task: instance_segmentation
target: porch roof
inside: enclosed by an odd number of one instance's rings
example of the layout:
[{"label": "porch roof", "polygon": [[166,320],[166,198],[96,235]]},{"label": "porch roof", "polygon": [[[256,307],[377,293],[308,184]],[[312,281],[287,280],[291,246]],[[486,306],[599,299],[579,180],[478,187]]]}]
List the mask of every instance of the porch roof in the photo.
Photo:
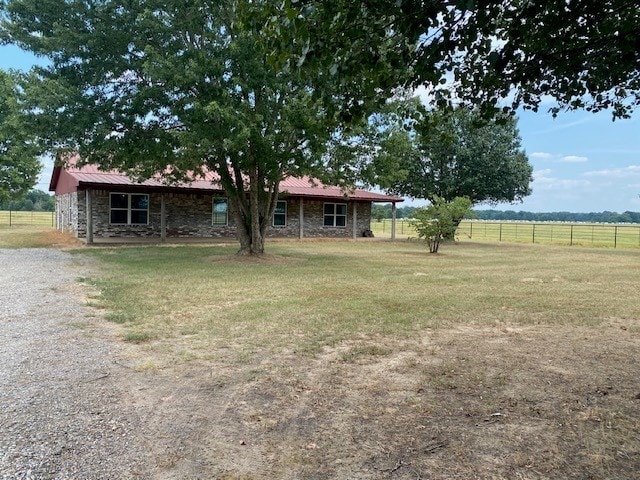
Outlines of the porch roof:
[{"label": "porch roof", "polygon": [[[95,165],[75,166],[77,165],[55,165],[50,183],[49,190],[59,194],[67,193],[88,188],[101,188],[107,190],[122,189],[142,191],[201,192],[224,192],[218,177],[214,172],[205,172],[204,176],[189,182],[169,184],[159,177],[153,177],[142,181],[138,181],[116,170],[105,171],[101,170]],[[372,192],[362,189],[346,190],[338,186],[325,185],[318,180],[306,176],[301,178],[289,177],[280,182],[280,192],[294,198],[308,198],[332,200],[345,200],[398,203],[404,200],[403,198]]]}]

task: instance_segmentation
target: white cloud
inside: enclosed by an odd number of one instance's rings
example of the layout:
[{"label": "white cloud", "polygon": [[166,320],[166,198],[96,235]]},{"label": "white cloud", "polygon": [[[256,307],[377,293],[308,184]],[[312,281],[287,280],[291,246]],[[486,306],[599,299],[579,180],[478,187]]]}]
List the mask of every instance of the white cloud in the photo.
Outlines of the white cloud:
[{"label": "white cloud", "polygon": [[568,156],[563,156],[558,159],[560,162],[573,163],[578,163],[587,162],[588,158],[583,156],[567,155]]},{"label": "white cloud", "polygon": [[561,179],[550,175],[553,173],[551,169],[541,169],[533,172],[533,182],[532,187],[534,190],[558,190],[563,191],[588,188],[593,186],[592,181],[581,179]]},{"label": "white cloud", "polygon": [[556,162],[567,163],[583,163],[588,161],[588,157],[584,156],[574,155],[570,155],[558,154],[546,152],[534,152],[528,155],[531,159],[543,160],[547,160]]},{"label": "white cloud", "polygon": [[539,178],[547,177],[549,175],[553,172],[551,169],[542,169],[538,170],[535,170],[532,175],[533,175],[534,179]]},{"label": "white cloud", "polygon": [[630,166],[618,168],[601,170],[591,171],[586,172],[582,175],[590,177],[599,177],[622,178],[626,178],[630,176],[640,176],[640,165],[630,165]]},{"label": "white cloud", "polygon": [[553,158],[553,154],[546,152],[534,152],[530,154],[529,155],[530,158],[543,159],[549,159]]},{"label": "white cloud", "polygon": [[571,128],[587,123],[591,122],[593,120],[593,116],[586,116],[582,118],[577,120],[562,124],[554,125],[553,127],[537,131],[532,132],[528,132],[528,135],[536,135],[552,133],[557,131]]}]

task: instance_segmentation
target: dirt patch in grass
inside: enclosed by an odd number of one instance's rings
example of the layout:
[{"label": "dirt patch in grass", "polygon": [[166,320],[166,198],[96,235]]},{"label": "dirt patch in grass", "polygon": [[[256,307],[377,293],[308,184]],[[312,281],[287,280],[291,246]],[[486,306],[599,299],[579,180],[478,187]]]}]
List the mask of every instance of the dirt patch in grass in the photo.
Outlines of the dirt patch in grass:
[{"label": "dirt patch in grass", "polygon": [[142,440],[149,452],[147,463],[155,466],[155,478],[357,478],[361,479],[404,478],[633,478],[640,469],[640,385],[639,380],[640,336],[615,322],[597,327],[471,327],[420,331],[410,339],[400,340],[382,336],[345,341],[312,357],[283,352],[252,351],[240,362],[229,345],[218,345],[207,362],[201,360],[161,369],[154,368],[148,357],[137,388],[132,388],[132,401],[148,414],[149,431]]}]

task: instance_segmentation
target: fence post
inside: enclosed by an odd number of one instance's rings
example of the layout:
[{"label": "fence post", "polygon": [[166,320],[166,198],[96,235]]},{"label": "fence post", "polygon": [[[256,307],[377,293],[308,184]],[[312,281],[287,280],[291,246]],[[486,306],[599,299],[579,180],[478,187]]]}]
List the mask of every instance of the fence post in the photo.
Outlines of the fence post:
[{"label": "fence post", "polygon": [[[470,222],[470,233],[469,238],[472,239],[473,231],[473,222]],[[640,229],[639,231],[639,243],[640,241]]]},{"label": "fence post", "polygon": [[614,226],[614,248],[617,248],[617,239],[618,225]]},{"label": "fence post", "polygon": [[570,246],[572,246],[573,242],[573,231],[574,225],[571,225],[570,228]]},{"label": "fence post", "polygon": [[12,225],[12,211],[13,210],[9,209],[9,227],[13,226]]},{"label": "fence post", "polygon": [[535,244],[535,229],[536,225],[534,224],[533,223],[532,236],[532,243]]},{"label": "fence post", "polygon": [[502,239],[502,225],[504,224],[500,223],[499,226],[499,240],[501,243]]}]

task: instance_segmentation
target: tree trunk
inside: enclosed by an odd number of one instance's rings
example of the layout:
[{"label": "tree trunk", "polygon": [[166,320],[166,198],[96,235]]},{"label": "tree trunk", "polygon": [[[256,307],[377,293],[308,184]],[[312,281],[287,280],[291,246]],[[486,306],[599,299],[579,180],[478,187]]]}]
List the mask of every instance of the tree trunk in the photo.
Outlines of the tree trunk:
[{"label": "tree trunk", "polygon": [[236,225],[236,235],[240,245],[238,255],[264,255],[266,231],[270,224],[276,205],[279,190],[280,172],[278,171],[266,178],[256,161],[245,177],[241,171],[233,166],[233,176],[225,163],[219,171],[222,184],[228,196],[230,212]]},{"label": "tree trunk", "polygon": [[240,249],[236,254],[241,255],[264,255],[266,231],[269,226],[276,204],[279,191],[279,181],[269,182],[266,186],[260,177],[260,171],[256,168],[249,173],[249,190],[248,195],[244,194],[242,198],[249,200],[248,205],[239,201],[234,202],[235,198],[230,198],[232,202],[231,208],[237,228],[237,237],[240,243]]},{"label": "tree trunk", "polygon": [[250,170],[249,177],[250,224],[251,242],[249,254],[252,255],[262,255],[264,252],[264,242],[260,226],[260,204],[259,206],[260,194],[259,190],[260,186],[258,179],[259,175],[257,165]]}]

